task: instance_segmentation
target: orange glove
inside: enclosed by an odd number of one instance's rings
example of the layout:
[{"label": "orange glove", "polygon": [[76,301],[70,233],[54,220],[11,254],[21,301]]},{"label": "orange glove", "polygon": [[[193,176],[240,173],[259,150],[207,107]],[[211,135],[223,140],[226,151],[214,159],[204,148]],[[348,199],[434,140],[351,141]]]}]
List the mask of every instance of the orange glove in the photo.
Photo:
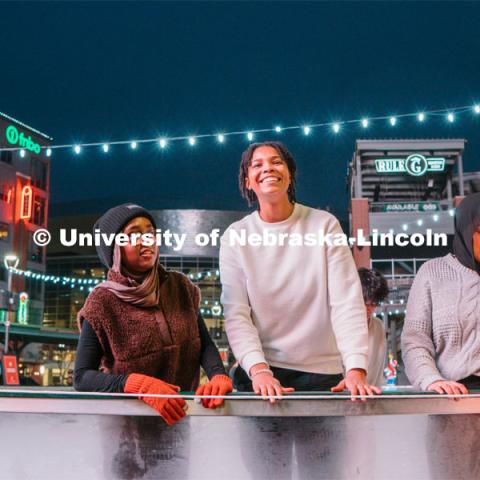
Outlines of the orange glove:
[{"label": "orange glove", "polygon": [[[215,375],[208,383],[200,385],[196,390],[195,395],[225,395],[233,390],[233,385],[231,379],[226,375]],[[217,407],[222,405],[225,399],[212,399],[206,398],[202,399],[202,403],[205,408],[210,408],[214,409]]]},{"label": "orange glove", "polygon": [[[140,374],[130,374],[127,379],[124,390],[125,393],[155,394],[174,395],[178,394],[180,387],[168,383],[153,377]],[[180,420],[186,415],[185,411],[186,403],[183,399],[175,398],[138,397],[143,401],[157,411],[170,426]]]}]

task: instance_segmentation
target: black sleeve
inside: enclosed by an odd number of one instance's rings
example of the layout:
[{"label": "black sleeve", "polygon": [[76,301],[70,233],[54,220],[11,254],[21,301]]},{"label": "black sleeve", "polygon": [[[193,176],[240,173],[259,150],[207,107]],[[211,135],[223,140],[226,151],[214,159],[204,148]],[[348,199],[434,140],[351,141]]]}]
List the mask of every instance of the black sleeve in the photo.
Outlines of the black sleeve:
[{"label": "black sleeve", "polygon": [[114,375],[105,373],[98,371],[104,352],[95,332],[87,320],[84,319],[77,348],[74,372],[74,388],[79,391],[100,392],[114,392],[123,393],[127,375]]},{"label": "black sleeve", "polygon": [[209,379],[218,374],[227,375],[217,348],[210,336],[202,316],[199,313],[198,318],[198,324],[201,342],[201,354],[200,363],[207,375]]}]

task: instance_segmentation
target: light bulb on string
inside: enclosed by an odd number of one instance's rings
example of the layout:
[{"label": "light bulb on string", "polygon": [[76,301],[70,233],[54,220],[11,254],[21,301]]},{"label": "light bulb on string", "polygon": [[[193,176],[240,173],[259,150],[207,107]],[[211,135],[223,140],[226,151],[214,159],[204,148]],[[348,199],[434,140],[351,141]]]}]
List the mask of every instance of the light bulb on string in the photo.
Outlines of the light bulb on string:
[{"label": "light bulb on string", "polygon": [[220,143],[224,143],[225,139],[225,136],[222,134],[218,134],[217,137],[218,142]]},{"label": "light bulb on string", "polygon": [[104,153],[108,153],[109,149],[109,145],[107,144],[103,144],[102,147],[102,149]]},{"label": "light bulb on string", "polygon": [[247,139],[250,141],[252,141],[254,137],[253,132],[248,132],[247,135]]},{"label": "light bulb on string", "polygon": [[425,119],[425,114],[423,112],[419,112],[421,113],[418,113],[417,118],[419,122],[423,122]]},{"label": "light bulb on string", "polygon": [[338,133],[340,130],[340,124],[338,123],[334,123],[332,126],[332,130],[333,128],[334,133]]},{"label": "light bulb on string", "polygon": [[369,124],[369,120],[367,118],[363,118],[361,122],[363,128],[367,128]]},{"label": "light bulb on string", "polygon": [[159,141],[159,145],[162,149],[166,148],[167,144],[167,140],[165,138],[161,138]]},{"label": "light bulb on string", "polygon": [[305,126],[304,125],[303,130],[304,135],[309,135],[311,132],[311,128],[309,126]]},{"label": "light bulb on string", "polygon": [[397,122],[397,121],[396,117],[392,117],[394,116],[390,117],[389,122],[391,126],[395,126]]},{"label": "light bulb on string", "polygon": [[138,146],[136,141],[132,141],[130,144],[130,148],[133,150],[135,150],[137,147]]}]

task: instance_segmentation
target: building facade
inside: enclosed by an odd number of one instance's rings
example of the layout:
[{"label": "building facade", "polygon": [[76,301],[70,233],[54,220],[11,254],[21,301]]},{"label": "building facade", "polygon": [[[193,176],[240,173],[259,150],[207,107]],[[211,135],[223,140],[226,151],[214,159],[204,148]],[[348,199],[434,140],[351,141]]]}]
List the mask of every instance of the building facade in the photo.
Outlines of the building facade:
[{"label": "building facade", "polygon": [[[406,309],[409,289],[420,266],[428,259],[445,255],[449,250],[454,234],[454,210],[465,194],[474,190],[478,180],[478,173],[463,173],[463,157],[466,141],[462,139],[406,139],[402,140],[357,140],[356,149],[349,167],[348,179],[350,194],[350,234],[356,238],[361,230],[369,239],[400,235],[408,240],[408,246],[403,246],[387,241],[378,245],[354,246],[353,253],[357,267],[373,268],[381,272],[388,279],[390,294],[388,301],[379,308],[377,313],[384,319],[389,341],[389,348],[395,356],[400,349],[400,334]],[[441,234],[447,244],[427,245],[428,234],[432,240]],[[413,240],[424,237],[426,243],[413,245]]]},{"label": "building facade", "polygon": [[[38,229],[47,227],[49,193],[50,187],[50,160],[48,148],[52,139],[47,135],[7,115],[0,112],[0,187],[0,322],[5,322],[8,309],[8,273],[3,261],[6,255],[15,255],[18,259],[18,268],[38,273],[45,273],[46,263],[45,249],[34,245],[33,234]],[[34,325],[42,325],[44,303],[43,299],[44,289],[42,285],[28,278],[13,276],[11,290],[14,299],[11,320],[16,323]]]}]

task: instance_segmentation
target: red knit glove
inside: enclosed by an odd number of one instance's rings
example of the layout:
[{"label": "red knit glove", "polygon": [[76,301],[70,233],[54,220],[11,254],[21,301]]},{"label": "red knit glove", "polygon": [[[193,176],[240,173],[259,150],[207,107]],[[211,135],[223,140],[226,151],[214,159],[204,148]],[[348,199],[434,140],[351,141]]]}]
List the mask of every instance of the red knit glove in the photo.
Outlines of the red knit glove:
[{"label": "red knit glove", "polygon": [[[127,378],[124,390],[125,393],[156,394],[173,395],[177,395],[181,387],[170,384],[156,378],[140,374],[130,374]],[[140,397],[140,399],[153,408],[162,416],[168,425],[172,425],[183,418],[186,414],[185,411],[186,403],[183,399],[177,398],[168,398]]]},{"label": "red knit glove", "polygon": [[[231,380],[228,376],[224,375],[215,375],[208,383],[200,385],[196,390],[195,395],[218,395],[222,396],[225,395],[233,390],[233,385]],[[206,408],[211,408],[213,409],[223,404],[224,399],[212,399],[206,398],[202,400],[202,405]]]}]

